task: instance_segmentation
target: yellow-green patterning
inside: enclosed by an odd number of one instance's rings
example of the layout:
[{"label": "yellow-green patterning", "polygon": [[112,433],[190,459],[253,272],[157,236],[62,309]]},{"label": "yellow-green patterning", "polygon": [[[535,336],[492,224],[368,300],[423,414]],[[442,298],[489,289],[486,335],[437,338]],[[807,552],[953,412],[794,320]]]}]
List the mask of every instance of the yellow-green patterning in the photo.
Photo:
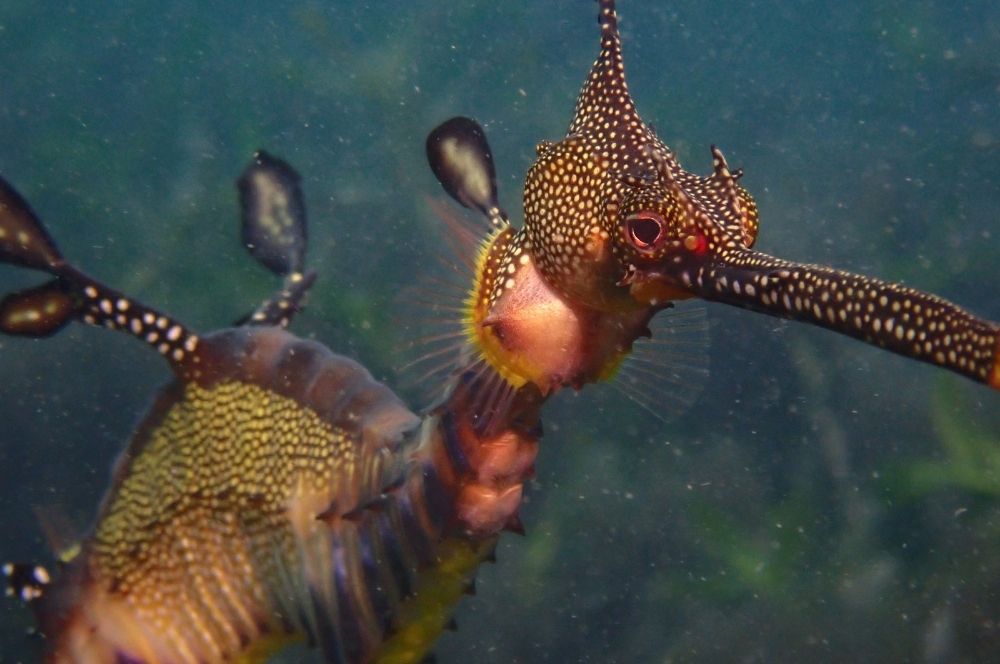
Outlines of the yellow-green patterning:
[{"label": "yellow-green patterning", "polygon": [[[207,662],[230,658],[250,644],[278,645],[286,637],[307,633],[346,644],[344,658],[355,660],[379,644],[339,638],[345,632],[377,640],[385,615],[403,595],[389,569],[378,567],[375,556],[365,559],[366,547],[400,546],[381,541],[379,515],[346,519],[342,507],[367,504],[406,471],[395,450],[417,419],[383,386],[374,382],[361,366],[274,327],[234,329],[202,339],[197,352],[203,368],[198,379],[179,382],[165,390],[120,463],[115,482],[94,533],[69,571],[83,577],[68,599],[53,591],[49,599],[67,607],[51,630],[61,635],[57,659],[111,661],[115,652],[149,662]],[[395,596],[370,596],[367,584],[394,590]],[[401,538],[393,523],[385,534]],[[370,600],[382,600],[384,606],[366,605]],[[413,564],[400,553],[403,566]]]},{"label": "yellow-green patterning", "polygon": [[491,556],[498,531],[515,522],[523,480],[530,473],[536,449],[537,400],[529,393],[512,405],[509,421],[486,437],[473,427],[476,381],[466,381],[423,423],[358,363],[284,331],[314,277],[304,272],[305,215],[297,175],[287,164],[260,152],[240,180],[244,238],[256,259],[285,278],[283,288],[244,319],[246,324],[200,337],[178,322],[90,278],[66,262],[24,199],[0,180],[0,260],[46,271],[56,278],[41,286],[9,295],[0,303],[0,331],[44,337],[73,319],[126,332],[152,346],[168,360],[177,378],[158,396],[117,465],[114,480],[91,534],[52,585],[43,567],[6,565],[11,586],[35,608],[46,643],[46,661],[181,663],[256,661],[293,640],[315,644],[330,662],[418,662],[449,622],[452,606],[472,588],[472,575],[481,560]]}]

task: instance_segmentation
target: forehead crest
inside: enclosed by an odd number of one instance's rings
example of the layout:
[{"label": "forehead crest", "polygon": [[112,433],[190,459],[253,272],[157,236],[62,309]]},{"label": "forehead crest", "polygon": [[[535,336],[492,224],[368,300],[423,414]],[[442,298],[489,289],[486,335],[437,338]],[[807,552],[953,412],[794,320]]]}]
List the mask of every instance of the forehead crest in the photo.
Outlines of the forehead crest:
[{"label": "forehead crest", "polygon": [[580,92],[566,138],[558,142],[539,145],[538,158],[529,171],[524,190],[525,234],[541,273],[555,289],[576,300],[597,308],[611,308],[631,302],[631,295],[620,284],[631,252],[625,219],[631,213],[652,212],[670,226],[659,236],[677,239],[695,227],[706,227],[697,235],[749,244],[755,231],[755,209],[719,152],[714,151],[714,173],[706,178],[684,171],[670,150],[640,118],[627,86],[618,21],[613,0],[599,1],[600,51]]},{"label": "forehead crest", "polygon": [[601,51],[578,98],[574,116],[569,129],[569,135],[602,129],[607,125],[614,125],[620,122],[623,113],[634,114],[634,109],[625,78],[618,22],[613,2],[601,2],[599,21],[601,25]]},{"label": "forehead crest", "polygon": [[626,80],[617,15],[614,1],[601,0],[599,14],[601,30],[601,50],[578,97],[573,117],[567,133],[567,137],[582,136],[591,147],[596,157],[608,160],[609,170],[637,175],[655,168],[643,146],[658,142],[654,133],[641,121],[629,92]]}]

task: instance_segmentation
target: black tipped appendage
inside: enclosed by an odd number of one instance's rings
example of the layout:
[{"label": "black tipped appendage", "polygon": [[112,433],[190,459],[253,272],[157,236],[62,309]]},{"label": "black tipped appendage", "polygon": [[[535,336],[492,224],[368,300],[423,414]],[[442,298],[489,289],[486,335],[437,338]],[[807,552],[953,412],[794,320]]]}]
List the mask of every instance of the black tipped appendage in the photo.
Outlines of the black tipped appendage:
[{"label": "black tipped appendage", "polygon": [[242,241],[255,259],[272,271],[283,276],[302,271],[305,259],[306,243],[306,214],[299,174],[287,163],[263,151],[259,151],[237,181],[242,211]]},{"label": "black tipped appendage", "polygon": [[56,278],[40,286],[8,294],[0,303],[0,332],[17,336],[44,337],[54,334],[71,321],[80,309],[80,299],[74,296],[71,287],[64,280]]},{"label": "black tipped appendage", "polygon": [[499,206],[497,192],[496,177],[492,154],[482,127],[472,119],[460,116],[449,119],[430,132],[426,142],[426,151],[429,164],[438,181],[450,196],[465,207],[479,210],[491,220],[506,219],[506,215]]},{"label": "black tipped appendage", "polygon": [[89,277],[64,260],[51,237],[23,198],[7,183],[0,178],[0,262],[46,271],[57,278],[40,286],[8,294],[0,302],[0,332],[18,336],[41,337],[53,334],[74,318],[88,324],[123,331],[142,340],[167,358],[175,370],[180,370],[198,344],[198,338],[181,324],[162,314]]},{"label": "black tipped appendage", "polygon": [[64,261],[53,241],[38,218],[21,195],[0,177],[0,261],[29,268],[52,272]]},{"label": "black tipped appendage", "polygon": [[299,175],[288,163],[261,150],[257,152],[237,182],[242,210],[242,239],[245,246],[256,260],[273,272],[286,277],[282,289],[266,300],[252,312],[238,321],[236,325],[288,326],[292,318],[302,307],[302,302],[315,280],[315,273],[303,273],[307,246],[307,217]]},{"label": "black tipped appendage", "polygon": [[[0,262],[43,271],[59,276],[65,271],[66,264],[50,235],[24,198],[9,184],[0,177]],[[0,332],[13,335],[39,337],[51,335],[63,327],[80,312],[81,298],[74,296],[72,285],[62,278],[57,278],[44,285],[8,294],[0,302]]]}]

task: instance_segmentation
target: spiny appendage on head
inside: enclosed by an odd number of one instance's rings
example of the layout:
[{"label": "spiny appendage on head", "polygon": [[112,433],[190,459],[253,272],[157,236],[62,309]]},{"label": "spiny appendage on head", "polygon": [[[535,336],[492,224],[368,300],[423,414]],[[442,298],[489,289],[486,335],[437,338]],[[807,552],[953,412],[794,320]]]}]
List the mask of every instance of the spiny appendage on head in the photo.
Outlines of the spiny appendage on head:
[{"label": "spiny appendage on head", "polygon": [[758,218],[755,200],[736,182],[741,173],[731,171],[721,151],[712,146],[713,174],[703,177],[686,172],[664,148],[651,146],[646,150],[655,169],[653,179],[629,181],[630,188],[616,214],[616,244],[625,273],[619,284],[628,286],[631,296],[639,303],[654,305],[665,300],[682,299],[693,296],[689,290],[649,277],[648,268],[668,260],[679,263],[681,254],[700,257],[748,249],[754,244],[757,235]]},{"label": "spiny appendage on head", "polygon": [[525,232],[538,268],[549,283],[568,298],[594,308],[618,309],[631,305],[615,284],[619,275],[613,254],[613,229],[608,222],[621,200],[622,190],[621,178],[630,174],[641,175],[644,167],[643,146],[656,140],[636,112],[625,81],[614,3],[602,2],[600,17],[602,28],[601,51],[579,96],[567,136],[559,142],[542,142],[537,149],[537,158],[527,174],[524,189]]},{"label": "spiny appendage on head", "polygon": [[713,171],[707,178],[688,173],[638,116],[626,87],[614,2],[601,1],[602,50],[581,93],[568,137],[557,144],[543,144],[525,183],[525,231],[538,266],[547,281],[570,300],[598,308],[657,307],[670,300],[701,297],[811,322],[958,372],[995,386],[1000,382],[997,354],[997,325],[975,317],[943,300],[908,288],[816,266],[789,263],[752,251],[758,228],[757,209],[752,197],[737,181],[743,173],[731,170],[720,150],[712,147]]},{"label": "spiny appendage on head", "polygon": [[656,183],[636,186],[635,195],[624,203],[618,213],[619,237],[629,272],[623,283],[629,284],[632,297],[651,304],[661,300],[695,296],[816,324],[863,340],[909,357],[936,364],[988,384],[996,361],[997,325],[976,317],[941,298],[906,287],[821,266],[797,264],[751,250],[757,231],[757,210],[752,198],[738,185],[721,152],[712,147],[714,172],[706,179],[680,171],[674,160],[659,152],[653,153],[658,175]]},{"label": "spiny appendage on head", "polygon": [[996,360],[998,325],[976,317],[941,298],[906,287],[821,266],[797,264],[751,250],[757,232],[757,211],[752,199],[737,183],[720,151],[713,147],[714,173],[707,179],[676,171],[676,162],[661,153],[654,153],[658,175],[656,183],[637,187],[637,194],[619,209],[619,236],[629,270],[626,280],[635,299],[652,303],[661,299],[695,296],[816,324],[888,349],[899,354],[939,365],[989,384]]},{"label": "spiny appendage on head", "polygon": [[700,241],[694,231],[696,217],[739,237],[744,246],[752,246],[757,230],[756,206],[747,192],[735,182],[742,174],[730,172],[721,153],[713,147],[714,173],[706,178],[684,172],[668,149],[638,115],[626,83],[614,3],[601,2],[601,51],[579,96],[567,137],[558,143],[543,143],[525,182],[525,229],[540,270],[558,291],[593,308],[616,309],[644,306],[650,300],[662,301],[684,297],[682,293],[646,293],[646,302],[623,286],[630,285],[632,248],[622,236],[622,218],[634,215],[633,228],[639,246],[648,249],[662,229],[690,242]]}]

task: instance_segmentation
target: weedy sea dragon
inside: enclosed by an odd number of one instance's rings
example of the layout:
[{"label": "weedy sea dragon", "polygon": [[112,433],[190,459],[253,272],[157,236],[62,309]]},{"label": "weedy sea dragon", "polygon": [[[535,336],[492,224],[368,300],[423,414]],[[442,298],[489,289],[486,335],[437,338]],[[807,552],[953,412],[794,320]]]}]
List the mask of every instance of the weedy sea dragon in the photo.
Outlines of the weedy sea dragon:
[{"label": "weedy sea dragon", "polygon": [[284,287],[235,327],[201,336],[174,319],[90,278],[67,262],[26,202],[7,183],[0,184],[0,260],[54,275],[45,285],[8,295],[0,305],[0,328],[5,333],[45,337],[73,319],[126,332],[154,347],[169,363],[175,378],[158,396],[120,460],[91,535],[52,583],[43,567],[7,566],[13,588],[36,607],[49,661],[182,663],[257,660],[292,639],[307,639],[331,662],[410,662],[422,660],[504,528],[519,531],[518,506],[537,451],[540,409],[550,393],[609,378],[656,313],[687,297],[712,300],[819,325],[1000,388],[999,328],[938,297],[867,277],[777,259],[752,250],[758,227],[756,205],[718,149],[712,148],[713,173],[704,177],[687,172],[638,115],[626,87],[614,1],[600,0],[601,50],[577,102],[566,138],[540,144],[525,183],[523,228],[514,229],[498,202],[492,157],[482,129],[469,118],[453,118],[432,131],[426,145],[431,166],[449,195],[487,218],[493,228],[481,245],[462,320],[468,347],[455,359],[453,377],[440,402],[420,419],[357,363],[284,331],[314,278],[304,270],[305,212],[296,174],[288,165],[261,152],[240,179],[245,242],[257,260],[284,277]]}]

